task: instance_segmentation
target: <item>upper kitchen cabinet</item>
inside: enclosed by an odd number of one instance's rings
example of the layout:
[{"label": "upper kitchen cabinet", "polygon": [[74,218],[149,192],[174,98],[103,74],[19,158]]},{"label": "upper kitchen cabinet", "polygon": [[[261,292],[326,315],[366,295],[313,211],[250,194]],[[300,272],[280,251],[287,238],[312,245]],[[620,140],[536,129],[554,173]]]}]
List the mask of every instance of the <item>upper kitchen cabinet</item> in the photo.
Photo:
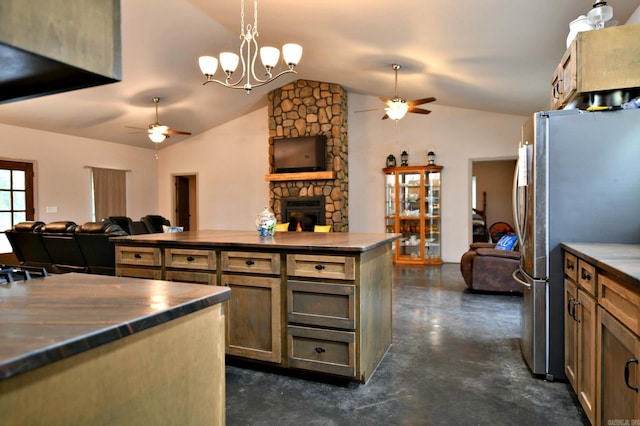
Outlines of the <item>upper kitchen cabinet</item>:
[{"label": "upper kitchen cabinet", "polygon": [[640,95],[640,42],[640,24],[633,24],[588,31],[579,33],[566,51],[551,80],[550,109],[583,108],[590,106],[618,106],[632,97]]}]

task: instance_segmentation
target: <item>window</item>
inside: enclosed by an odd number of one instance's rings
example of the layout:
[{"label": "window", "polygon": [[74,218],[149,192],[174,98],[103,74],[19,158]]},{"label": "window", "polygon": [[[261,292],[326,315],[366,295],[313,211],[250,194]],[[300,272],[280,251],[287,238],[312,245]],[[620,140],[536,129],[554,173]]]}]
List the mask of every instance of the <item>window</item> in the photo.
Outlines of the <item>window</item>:
[{"label": "window", "polygon": [[[11,228],[17,223],[34,219],[33,170],[33,164],[31,163],[0,160],[0,232]],[[3,232],[0,236],[0,253],[11,253],[12,249]]]}]

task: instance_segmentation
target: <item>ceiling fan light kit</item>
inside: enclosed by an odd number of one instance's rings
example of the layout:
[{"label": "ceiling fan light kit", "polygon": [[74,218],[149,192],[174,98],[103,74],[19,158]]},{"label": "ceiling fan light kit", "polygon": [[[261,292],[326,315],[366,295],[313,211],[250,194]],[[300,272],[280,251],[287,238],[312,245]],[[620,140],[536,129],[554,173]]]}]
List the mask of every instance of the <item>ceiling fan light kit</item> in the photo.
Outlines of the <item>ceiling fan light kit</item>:
[{"label": "ceiling fan light kit", "polygon": [[[241,0],[241,30],[240,37],[242,41],[239,50],[240,55],[230,52],[222,52],[219,56],[219,60],[212,56],[200,56],[199,61],[200,70],[207,79],[203,84],[214,82],[229,88],[238,89],[244,89],[248,95],[254,87],[259,87],[272,81],[285,74],[296,73],[294,69],[301,59],[303,49],[300,45],[293,43],[283,45],[282,50],[283,58],[288,68],[275,75],[272,74],[273,69],[277,66],[280,55],[280,50],[270,46],[259,48],[257,40],[258,35],[257,0],[254,0],[254,23],[245,26],[244,19],[244,0]],[[265,79],[256,76],[255,67],[258,51],[260,55],[260,59],[265,69]],[[242,63],[242,74],[237,81],[232,83],[231,79],[240,62]],[[213,78],[219,64],[226,76],[224,81]]]},{"label": "ceiling fan light kit", "polygon": [[174,130],[170,128],[166,125],[164,125],[159,122],[158,109],[158,105],[160,98],[154,96],[153,101],[155,105],[156,122],[151,124],[146,129],[142,129],[137,127],[126,126],[124,127],[132,128],[137,130],[142,131],[146,130],[148,134],[149,139],[153,142],[157,144],[161,143],[172,134],[187,135],[191,135],[191,133],[186,131]]}]

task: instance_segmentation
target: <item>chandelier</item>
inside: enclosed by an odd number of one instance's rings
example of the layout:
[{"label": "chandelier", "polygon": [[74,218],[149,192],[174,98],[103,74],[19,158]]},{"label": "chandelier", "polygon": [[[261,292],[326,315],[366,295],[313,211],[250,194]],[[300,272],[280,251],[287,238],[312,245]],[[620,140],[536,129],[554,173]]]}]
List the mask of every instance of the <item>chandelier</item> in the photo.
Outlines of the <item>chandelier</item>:
[{"label": "chandelier", "polygon": [[[200,56],[199,61],[199,66],[206,79],[203,85],[214,82],[233,89],[244,89],[248,95],[254,87],[259,87],[272,81],[285,74],[296,73],[294,69],[301,59],[302,53],[302,48],[299,44],[289,43],[282,46],[283,60],[289,67],[274,76],[272,72],[278,63],[280,55],[279,49],[268,46],[258,48],[257,36],[259,36],[258,29],[257,0],[254,0],[254,23],[245,25],[244,0],[241,0],[241,28],[240,39],[242,40],[239,51],[240,55],[230,52],[221,52],[218,59],[212,56]],[[260,58],[265,69],[264,80],[256,76],[255,67],[258,51],[260,52]],[[214,79],[214,75],[219,63],[226,77],[224,81]],[[235,83],[231,81],[232,75],[236,70],[241,60],[242,66],[242,74]]]}]

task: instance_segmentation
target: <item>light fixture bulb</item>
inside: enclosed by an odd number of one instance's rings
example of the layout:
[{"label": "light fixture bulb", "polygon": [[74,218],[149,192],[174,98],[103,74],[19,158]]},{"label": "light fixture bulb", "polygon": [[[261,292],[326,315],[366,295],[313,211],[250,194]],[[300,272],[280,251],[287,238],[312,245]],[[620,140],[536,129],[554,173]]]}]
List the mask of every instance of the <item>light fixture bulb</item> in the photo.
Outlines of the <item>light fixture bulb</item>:
[{"label": "light fixture bulb", "polygon": [[220,59],[220,65],[225,73],[233,73],[237,68],[239,61],[239,57],[237,54],[230,52],[222,52],[219,57]]},{"label": "light fixture bulb", "polygon": [[277,48],[269,46],[265,46],[260,49],[260,57],[263,64],[265,68],[269,69],[274,68],[277,64],[280,56],[280,52]]},{"label": "light fixture bulb", "polygon": [[403,118],[406,114],[410,106],[405,102],[401,100],[397,100],[389,103],[389,106],[385,110],[388,117],[394,120],[399,120]]},{"label": "light fixture bulb", "polygon": [[606,2],[597,2],[593,7],[588,13],[587,15],[589,22],[595,26],[595,29],[600,29],[604,28],[606,22],[610,20],[613,16],[613,7],[606,5]]},{"label": "light fixture bulb", "polygon": [[166,136],[162,133],[158,133],[152,132],[148,135],[150,139],[150,140],[155,143],[159,143],[163,142],[166,138]]},{"label": "light fixture bulb", "polygon": [[217,69],[218,65],[218,61],[215,57],[209,56],[201,56],[199,59],[199,65],[202,73],[206,76],[210,76],[214,75]]},{"label": "light fixture bulb", "polygon": [[289,43],[284,45],[282,49],[283,55],[284,60],[290,67],[292,69],[300,62],[303,50],[301,46],[297,44],[293,43]]}]

